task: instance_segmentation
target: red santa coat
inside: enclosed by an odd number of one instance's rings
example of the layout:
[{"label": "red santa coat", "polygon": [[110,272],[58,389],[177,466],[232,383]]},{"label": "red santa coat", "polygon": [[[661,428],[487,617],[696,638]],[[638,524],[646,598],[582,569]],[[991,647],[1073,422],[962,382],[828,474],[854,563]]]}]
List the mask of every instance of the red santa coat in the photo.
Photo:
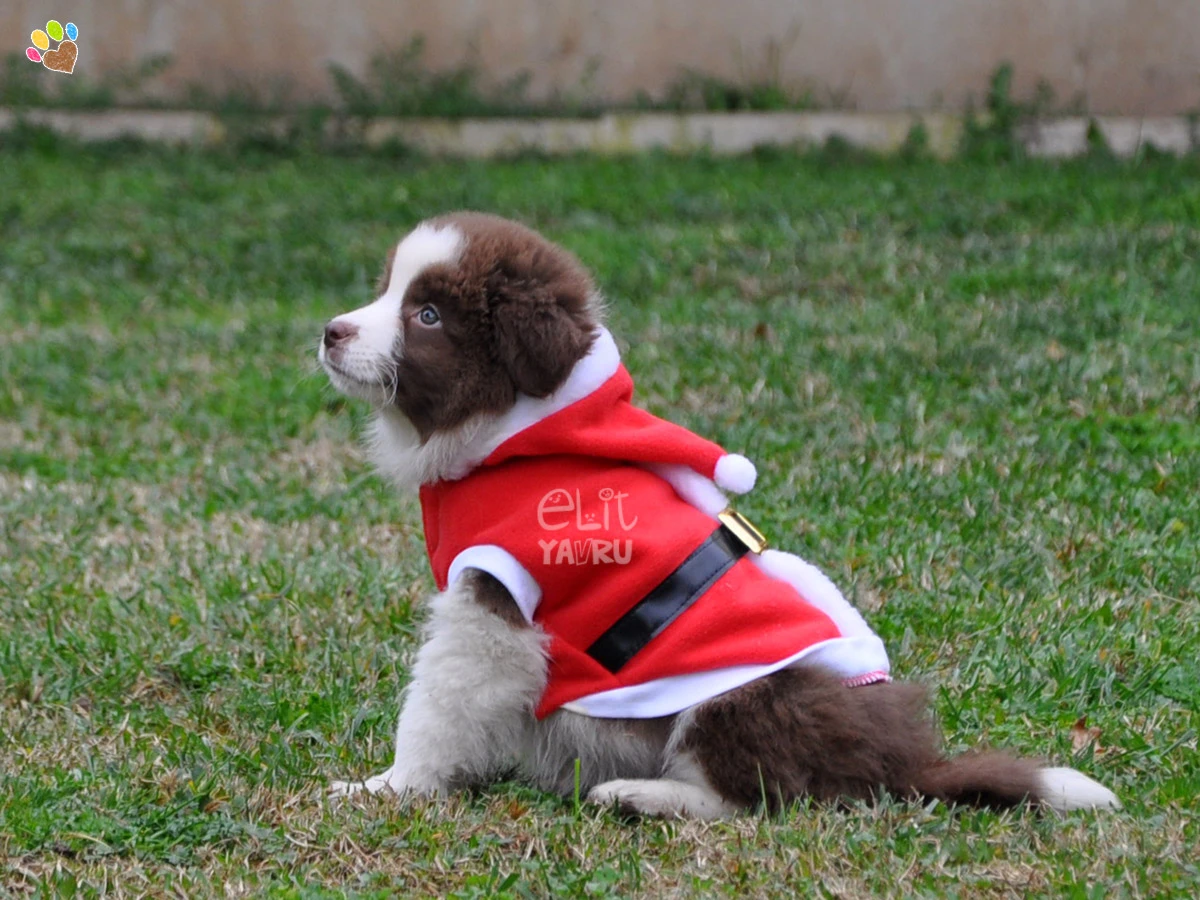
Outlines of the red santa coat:
[{"label": "red santa coat", "polygon": [[887,659],[881,643],[826,578],[798,558],[775,551],[740,558],[708,590],[614,674],[590,657],[585,650],[691,555],[717,527],[713,514],[725,504],[714,484],[736,491],[749,490],[755,477],[750,461],[631,405],[633,384],[606,332],[560,393],[570,402],[546,401],[459,478],[422,486],[421,500],[427,548],[436,583],[443,590],[466,568],[484,568],[506,585],[527,617],[549,635],[549,679],[536,711],[541,718],[561,707],[596,716],[645,717],[670,714],[809,656],[858,684],[886,678]]}]

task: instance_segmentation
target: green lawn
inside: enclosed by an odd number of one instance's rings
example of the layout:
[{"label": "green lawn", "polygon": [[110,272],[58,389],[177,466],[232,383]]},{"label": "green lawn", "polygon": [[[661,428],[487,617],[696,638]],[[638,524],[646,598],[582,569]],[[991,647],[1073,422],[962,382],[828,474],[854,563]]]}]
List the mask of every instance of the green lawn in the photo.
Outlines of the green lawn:
[{"label": "green lawn", "polygon": [[[213,156],[119,149],[90,152],[47,143],[0,154],[0,895],[373,896],[958,896],[1149,897],[1200,893],[1197,716],[1200,705],[1200,162],[949,165],[770,155],[746,159],[525,160],[483,164],[358,157]],[[331,807],[321,799],[328,781],[384,768],[424,596],[431,589],[415,506],[373,477],[356,445],[366,411],[331,392],[313,362],[322,322],[366,301],[386,248],[421,217],[465,205],[519,217],[570,247],[596,272],[644,404],[758,461],[761,485],[742,507],[779,543],[821,565],[878,626],[901,676],[927,680],[954,749],[983,740],[1077,766],[1116,789],[1126,810],[1104,816],[1003,815],[891,804],[842,810],[814,807],[717,824],[635,822],[513,785],[405,811],[378,797]],[[1072,724],[1085,715],[1099,740],[1073,741]]]}]

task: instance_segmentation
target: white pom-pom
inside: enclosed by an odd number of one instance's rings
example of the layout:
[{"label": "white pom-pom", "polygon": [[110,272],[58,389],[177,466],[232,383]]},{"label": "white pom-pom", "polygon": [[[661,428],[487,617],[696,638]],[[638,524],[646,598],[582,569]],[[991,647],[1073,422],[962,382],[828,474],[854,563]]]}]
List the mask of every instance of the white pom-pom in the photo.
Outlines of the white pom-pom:
[{"label": "white pom-pom", "polygon": [[717,463],[715,470],[714,480],[718,487],[735,494],[745,494],[753,488],[756,481],[757,473],[754,465],[750,460],[739,454],[725,454]]}]

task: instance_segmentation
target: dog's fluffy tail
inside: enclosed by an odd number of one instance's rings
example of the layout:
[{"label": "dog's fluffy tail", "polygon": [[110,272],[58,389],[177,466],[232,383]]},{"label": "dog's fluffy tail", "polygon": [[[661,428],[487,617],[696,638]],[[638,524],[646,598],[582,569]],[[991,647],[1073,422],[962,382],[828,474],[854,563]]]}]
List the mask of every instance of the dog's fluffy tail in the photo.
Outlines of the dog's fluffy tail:
[{"label": "dog's fluffy tail", "polygon": [[1002,808],[1017,806],[1025,802],[1038,802],[1041,796],[1038,766],[1034,762],[997,751],[979,751],[939,760],[916,775],[912,787],[917,793],[949,803]]},{"label": "dog's fluffy tail", "polygon": [[1108,788],[1075,769],[1039,767],[1037,763],[997,751],[986,750],[940,760],[919,775],[914,789],[928,797],[935,797],[947,803],[962,803],[1001,809],[1026,803],[1042,803],[1058,812],[1080,809],[1121,809],[1121,802]]},{"label": "dog's fluffy tail", "polygon": [[1004,808],[1041,804],[1060,811],[1120,807],[1112,792],[1081,773],[1068,768],[1042,768],[1035,762],[998,751],[981,751],[947,757],[941,750],[940,735],[928,711],[926,693],[919,685],[892,682],[847,688],[838,676],[814,667],[783,670],[702,704],[694,713],[682,747],[700,763],[710,784],[726,800],[746,807],[764,801],[777,807],[804,795],[825,801],[874,798],[881,787],[896,796],[937,798],[947,803]]},{"label": "dog's fluffy tail", "polygon": [[1041,803],[1059,812],[1083,809],[1119,808],[1120,804],[1114,793],[1087,776],[1071,768],[1042,768],[1032,761],[996,751],[979,751],[941,760],[920,773],[914,786],[918,793],[951,803],[1002,808]]}]

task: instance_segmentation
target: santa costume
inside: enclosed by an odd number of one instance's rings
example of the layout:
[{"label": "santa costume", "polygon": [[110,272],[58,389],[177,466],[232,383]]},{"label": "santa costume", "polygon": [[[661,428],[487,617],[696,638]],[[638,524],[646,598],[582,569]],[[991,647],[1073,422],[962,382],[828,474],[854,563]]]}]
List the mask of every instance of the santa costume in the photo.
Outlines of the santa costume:
[{"label": "santa costume", "polygon": [[591,716],[646,718],[672,714],[801,661],[830,670],[854,686],[887,679],[889,664],[883,644],[823,573],[795,555],[761,547],[754,532],[729,515],[725,491],[741,494],[753,488],[756,472],[749,460],[632,405],[633,384],[610,334],[601,328],[588,355],[577,364],[562,387],[544,400],[521,396],[486,445],[474,448],[454,476],[420,488],[427,549],[437,586],[444,590],[468,567],[487,571],[507,588],[524,616],[548,634],[549,679],[536,710],[539,719],[560,708]]}]

